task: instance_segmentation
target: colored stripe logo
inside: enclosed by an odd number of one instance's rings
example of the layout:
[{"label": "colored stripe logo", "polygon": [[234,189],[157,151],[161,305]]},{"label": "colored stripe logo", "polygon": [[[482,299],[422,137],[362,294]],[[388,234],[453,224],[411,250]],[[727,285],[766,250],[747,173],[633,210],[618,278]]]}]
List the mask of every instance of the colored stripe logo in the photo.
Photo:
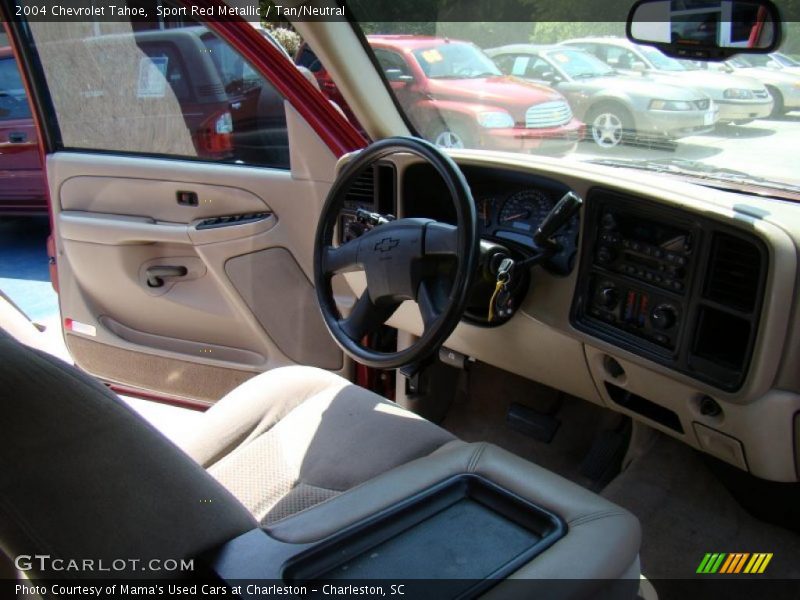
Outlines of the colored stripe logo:
[{"label": "colored stripe logo", "polygon": [[696,571],[699,574],[760,574],[764,573],[773,556],[773,553],[706,553]]}]

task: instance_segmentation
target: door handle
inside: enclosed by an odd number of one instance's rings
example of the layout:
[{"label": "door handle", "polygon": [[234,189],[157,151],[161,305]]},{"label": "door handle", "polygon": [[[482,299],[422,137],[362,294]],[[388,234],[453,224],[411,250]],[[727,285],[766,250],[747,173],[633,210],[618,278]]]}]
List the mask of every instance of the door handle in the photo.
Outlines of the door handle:
[{"label": "door handle", "polygon": [[10,132],[8,135],[8,141],[11,143],[23,143],[27,141],[27,132]]},{"label": "door handle", "polygon": [[146,269],[147,286],[153,288],[158,288],[164,285],[164,278],[176,278],[185,276],[188,272],[187,268],[183,266],[153,266]]}]

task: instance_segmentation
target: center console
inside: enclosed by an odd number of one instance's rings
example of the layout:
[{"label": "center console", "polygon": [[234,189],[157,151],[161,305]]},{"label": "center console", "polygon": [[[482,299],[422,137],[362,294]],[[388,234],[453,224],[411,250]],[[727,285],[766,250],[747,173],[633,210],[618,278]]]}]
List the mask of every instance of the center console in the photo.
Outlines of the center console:
[{"label": "center console", "polygon": [[201,557],[202,562],[231,587],[241,584],[243,597],[256,597],[269,584],[306,590],[293,593],[319,598],[343,589],[372,598],[393,595],[436,600],[476,598],[488,592],[494,597],[594,598],[598,597],[635,598],[639,582],[639,526],[634,516],[592,492],[490,444],[452,442],[439,451],[396,468],[339,495],[289,517],[242,534]]},{"label": "center console", "polygon": [[726,390],[737,390],[745,378],[756,335],[766,271],[766,249],[761,241],[749,233],[681,211],[653,204],[643,199],[595,189],[587,198],[587,227],[583,245],[578,286],[572,310],[572,323],[579,329]]}]

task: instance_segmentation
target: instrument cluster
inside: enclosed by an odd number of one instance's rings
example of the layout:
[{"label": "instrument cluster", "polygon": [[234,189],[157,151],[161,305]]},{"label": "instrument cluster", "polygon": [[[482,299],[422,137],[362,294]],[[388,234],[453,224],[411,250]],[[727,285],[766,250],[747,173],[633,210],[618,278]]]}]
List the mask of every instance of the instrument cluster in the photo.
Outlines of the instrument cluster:
[{"label": "instrument cluster", "polygon": [[[525,248],[534,249],[533,234],[560,198],[561,194],[555,190],[550,190],[531,188],[507,190],[502,193],[493,193],[489,190],[477,190],[473,188],[475,193],[479,235],[484,238],[494,239],[501,243],[510,242]],[[569,272],[574,262],[579,232],[578,218],[576,217],[556,235],[556,240],[564,249],[544,265],[549,270],[562,273]]]}]

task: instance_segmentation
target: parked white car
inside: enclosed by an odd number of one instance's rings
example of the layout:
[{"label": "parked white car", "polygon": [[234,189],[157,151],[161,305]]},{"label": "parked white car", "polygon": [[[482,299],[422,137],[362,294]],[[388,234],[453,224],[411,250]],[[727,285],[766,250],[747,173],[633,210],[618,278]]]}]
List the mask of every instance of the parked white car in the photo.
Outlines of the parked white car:
[{"label": "parked white car", "polygon": [[746,124],[755,119],[771,116],[773,109],[773,99],[766,87],[756,78],[706,70],[668,57],[655,48],[636,44],[625,39],[616,37],[595,37],[569,40],[561,43],[588,51],[619,71],[627,73],[644,73],[657,81],[693,87],[710,96],[719,108],[719,123]]}]

